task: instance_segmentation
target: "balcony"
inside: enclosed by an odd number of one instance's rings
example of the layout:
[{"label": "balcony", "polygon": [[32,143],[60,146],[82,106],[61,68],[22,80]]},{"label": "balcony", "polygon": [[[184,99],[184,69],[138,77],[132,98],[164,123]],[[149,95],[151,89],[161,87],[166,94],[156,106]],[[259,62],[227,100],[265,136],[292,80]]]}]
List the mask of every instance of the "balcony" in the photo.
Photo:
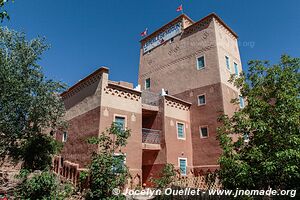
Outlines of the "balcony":
[{"label": "balcony", "polygon": [[159,150],[161,149],[160,145],[161,139],[161,132],[160,130],[156,130],[144,128],[142,128],[142,141],[143,149],[148,150]]}]

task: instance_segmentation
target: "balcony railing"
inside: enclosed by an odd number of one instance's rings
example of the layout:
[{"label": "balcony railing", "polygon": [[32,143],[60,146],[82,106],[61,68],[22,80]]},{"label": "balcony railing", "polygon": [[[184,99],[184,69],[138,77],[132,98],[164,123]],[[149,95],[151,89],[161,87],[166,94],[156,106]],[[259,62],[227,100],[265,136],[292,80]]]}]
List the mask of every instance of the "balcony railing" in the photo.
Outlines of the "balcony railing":
[{"label": "balcony railing", "polygon": [[156,130],[144,128],[142,128],[142,143],[156,144],[160,144],[161,136],[161,132],[160,130]]}]

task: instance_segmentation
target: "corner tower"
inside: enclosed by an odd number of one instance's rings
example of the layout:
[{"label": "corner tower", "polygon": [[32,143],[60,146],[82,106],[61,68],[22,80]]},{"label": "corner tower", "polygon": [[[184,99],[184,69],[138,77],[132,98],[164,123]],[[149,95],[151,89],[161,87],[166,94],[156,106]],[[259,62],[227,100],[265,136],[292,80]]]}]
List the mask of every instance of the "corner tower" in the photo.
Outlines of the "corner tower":
[{"label": "corner tower", "polygon": [[217,161],[221,152],[218,141],[216,139],[216,130],[219,125],[217,119],[223,113],[231,115],[238,107],[231,104],[229,100],[239,97],[239,91],[232,84],[228,82],[231,74],[239,74],[242,70],[239,51],[238,47],[237,34],[230,29],[216,14],[213,13],[196,22],[184,14],[181,15],[141,40],[139,75],[138,81],[143,90],[155,93],[159,93],[164,89],[168,94],[192,103],[190,110],[191,114],[190,122],[193,154],[193,167],[196,172],[202,170],[219,168]]}]

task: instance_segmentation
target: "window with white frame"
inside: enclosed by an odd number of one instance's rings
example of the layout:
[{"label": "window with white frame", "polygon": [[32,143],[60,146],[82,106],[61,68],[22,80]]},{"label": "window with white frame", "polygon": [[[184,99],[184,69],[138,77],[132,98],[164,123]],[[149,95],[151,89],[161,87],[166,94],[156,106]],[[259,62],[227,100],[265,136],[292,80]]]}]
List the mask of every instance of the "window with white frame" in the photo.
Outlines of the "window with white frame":
[{"label": "window with white frame", "polygon": [[115,116],[114,122],[116,125],[116,126],[120,127],[123,131],[126,127],[125,128],[126,124],[126,118],[123,116]]},{"label": "window with white frame", "polygon": [[67,132],[63,132],[62,141],[62,142],[66,142],[68,137],[68,136]]},{"label": "window with white frame", "polygon": [[187,174],[187,159],[185,158],[180,158],[178,159],[179,165],[180,174],[183,176],[186,176]]},{"label": "window with white frame", "polygon": [[237,63],[234,62],[234,68],[236,77],[237,76],[239,75],[239,72]]},{"label": "window with white frame", "polygon": [[228,56],[225,56],[226,63],[226,67],[230,72],[230,61]]},{"label": "window with white frame", "polygon": [[149,89],[151,85],[150,78],[147,78],[145,81],[145,89]]},{"label": "window with white frame", "polygon": [[198,105],[200,106],[201,105],[205,105],[206,103],[206,95],[204,94],[200,95],[198,97]]},{"label": "window with white frame", "polygon": [[185,127],[184,123],[179,123],[178,121],[177,126],[177,138],[180,139],[185,139],[185,129],[184,131]]},{"label": "window with white frame", "polygon": [[200,129],[200,137],[203,138],[207,138],[208,136],[208,126],[201,126]]},{"label": "window with white frame", "polygon": [[114,173],[122,173],[122,172],[125,168],[126,159],[126,155],[125,155],[121,153],[114,153],[114,156],[113,154],[114,161],[113,161],[114,163],[112,169]]},{"label": "window with white frame", "polygon": [[245,104],[244,106],[244,99],[240,94],[239,98],[240,108],[244,108]]},{"label": "window with white frame", "polygon": [[205,61],[204,56],[200,56],[202,57],[198,57],[197,60],[197,70],[200,70],[205,68]]}]

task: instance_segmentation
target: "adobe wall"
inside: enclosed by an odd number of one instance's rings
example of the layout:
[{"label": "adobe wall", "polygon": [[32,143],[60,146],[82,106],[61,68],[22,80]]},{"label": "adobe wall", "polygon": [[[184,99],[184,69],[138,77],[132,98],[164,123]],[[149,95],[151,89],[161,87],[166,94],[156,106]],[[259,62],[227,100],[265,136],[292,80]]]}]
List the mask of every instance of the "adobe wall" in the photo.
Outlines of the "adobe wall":
[{"label": "adobe wall", "polygon": [[[154,49],[149,53],[143,54],[143,50],[141,48],[140,56],[139,83],[144,90],[144,85],[145,79],[150,78],[152,83],[149,91],[159,93],[163,87],[171,95],[183,92],[188,89],[191,89],[220,82],[220,78],[218,66],[219,64],[216,56],[217,52],[214,24],[211,18],[194,24],[185,29],[182,34],[175,37],[173,42],[167,42]],[[204,70],[197,70],[197,58],[204,55],[206,65]]]},{"label": "adobe wall", "polygon": [[[165,96],[164,99],[164,116],[165,114],[164,123],[164,136],[165,138],[167,163],[171,163],[174,164],[175,168],[179,170],[179,165],[178,158],[187,158],[187,172],[191,172],[193,164],[192,148],[191,144],[192,142],[190,116],[190,104],[182,103],[172,98]],[[184,130],[185,134],[185,139],[179,139],[177,135],[177,123],[183,123],[185,128]]]},{"label": "adobe wall", "polygon": [[[188,101],[192,103],[190,110],[192,143],[193,153],[193,162],[194,168],[205,168],[208,166],[215,168],[218,165],[217,160],[221,152],[218,141],[216,138],[216,130],[218,126],[217,118],[223,113],[223,109],[221,84],[217,83],[209,86],[200,87],[195,89],[186,91],[175,96],[179,98],[184,98]],[[200,138],[200,126],[208,126],[209,135],[208,138]],[[198,106],[198,95],[205,94],[206,98],[206,105]]]}]

